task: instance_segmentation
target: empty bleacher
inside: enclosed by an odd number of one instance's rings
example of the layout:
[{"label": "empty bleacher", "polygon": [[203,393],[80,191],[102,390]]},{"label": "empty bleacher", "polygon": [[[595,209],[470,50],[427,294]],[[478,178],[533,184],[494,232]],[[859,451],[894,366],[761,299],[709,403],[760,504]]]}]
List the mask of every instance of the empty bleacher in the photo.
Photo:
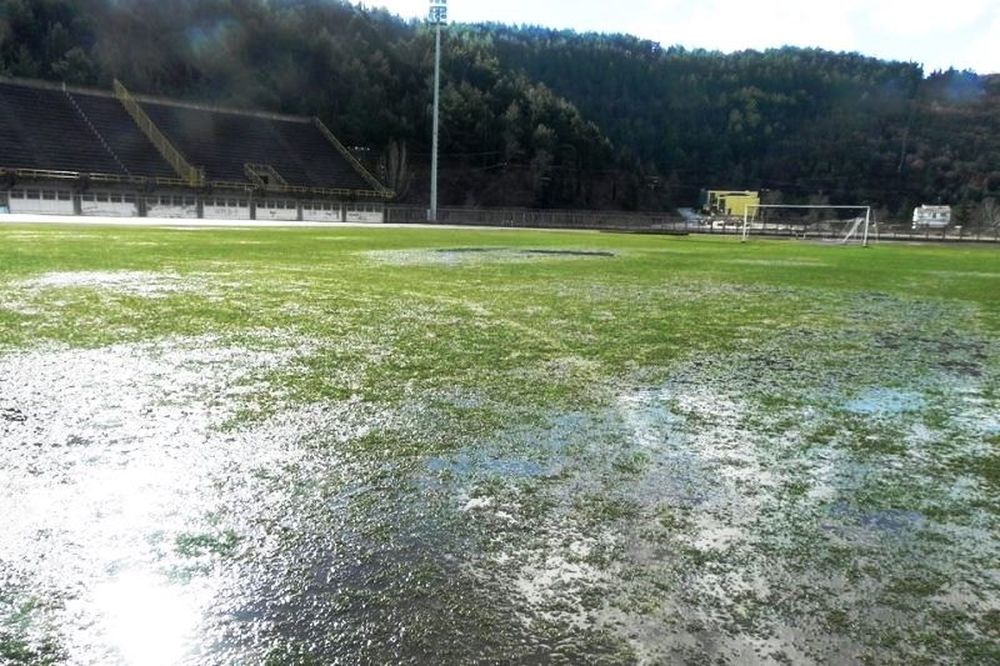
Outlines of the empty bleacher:
[{"label": "empty bleacher", "polygon": [[[390,195],[355,161],[344,153],[337,141],[314,118],[223,109],[140,95],[134,96],[116,82],[115,93],[0,77],[0,167],[32,182],[56,179],[63,182],[83,175],[86,182],[114,182],[120,187],[151,187],[209,189],[221,188],[251,193],[258,200],[290,196],[383,199]],[[205,178],[191,178],[187,163],[202,171]],[[162,156],[156,145],[171,155],[171,162]],[[284,211],[296,209],[296,205],[282,203]],[[173,159],[172,145],[182,158]]]},{"label": "empty bleacher", "polygon": [[19,168],[36,168],[38,163],[35,151],[22,123],[16,106],[11,106],[3,92],[2,85],[0,85],[0,159],[4,166]]},{"label": "empty bleacher", "polygon": [[290,185],[304,187],[366,190],[372,187],[323,135],[309,118],[281,118],[267,115],[208,109],[170,103],[143,101],[142,108],[191,164],[205,168],[206,181],[247,182],[244,166],[248,163],[268,164]]},{"label": "empty bleacher", "polygon": [[312,187],[333,187],[363,190],[373,187],[358,172],[330,143],[313,122],[274,122],[273,127],[289,145],[294,146],[297,154],[308,166],[313,179]]},{"label": "empty bleacher", "polygon": [[119,100],[110,95],[90,94],[74,91],[70,94],[80,110],[103,139],[130,175],[157,178],[176,178],[177,174],[162,157],[149,140],[134,123]]},{"label": "empty bleacher", "polygon": [[126,171],[81,115],[66,92],[61,89],[16,85],[0,81],[0,167],[127,175]]}]

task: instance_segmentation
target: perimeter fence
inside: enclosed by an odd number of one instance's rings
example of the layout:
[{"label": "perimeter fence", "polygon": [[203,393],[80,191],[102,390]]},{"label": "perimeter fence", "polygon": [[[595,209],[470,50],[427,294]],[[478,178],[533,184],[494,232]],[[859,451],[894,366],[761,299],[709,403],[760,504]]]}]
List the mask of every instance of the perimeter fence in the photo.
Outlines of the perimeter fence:
[{"label": "perimeter fence", "polygon": [[[446,225],[554,229],[573,229],[619,231],[639,233],[736,235],[742,233],[742,221],[735,218],[707,221],[689,219],[670,213],[499,208],[445,207],[438,209],[438,224]],[[915,229],[905,224],[877,223],[871,227],[871,239],[877,241],[1000,242],[1000,228],[954,226],[944,229]],[[764,223],[753,224],[750,230],[751,235],[809,239],[824,239],[835,240],[843,236],[843,229],[836,227],[825,228],[821,226],[799,227],[785,223]],[[415,206],[387,206],[385,222],[401,224],[427,224],[427,208]]]}]

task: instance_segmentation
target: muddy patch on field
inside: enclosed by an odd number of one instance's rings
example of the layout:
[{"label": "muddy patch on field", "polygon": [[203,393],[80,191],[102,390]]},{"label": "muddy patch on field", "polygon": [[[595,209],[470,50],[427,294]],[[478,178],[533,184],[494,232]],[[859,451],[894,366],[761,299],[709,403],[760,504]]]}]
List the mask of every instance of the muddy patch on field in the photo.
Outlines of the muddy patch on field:
[{"label": "muddy patch on field", "polygon": [[[501,584],[506,602],[522,617],[545,622],[549,640],[582,659],[599,635],[616,647],[617,660],[665,663],[704,659],[726,663],[769,661],[826,662],[954,655],[981,656],[1000,606],[1000,588],[994,572],[1000,545],[988,532],[998,519],[990,505],[995,485],[995,452],[981,443],[999,411],[996,344],[972,337],[957,342],[983,350],[978,374],[941,372],[927,361],[941,352],[932,341],[891,351],[875,344],[884,331],[928,330],[942,313],[887,297],[867,328],[825,333],[822,345],[810,330],[790,331],[749,352],[697,358],[670,370],[662,385],[623,391],[606,408],[548,414],[456,452],[434,458],[425,471],[426,488],[448,488],[455,508],[481,536],[479,548],[469,554],[468,570],[485,584]],[[979,592],[942,594],[971,582]],[[934,636],[936,648],[923,647],[920,636]],[[847,311],[867,308],[863,300],[844,306]]]},{"label": "muddy patch on field", "polygon": [[[537,629],[522,622],[498,585],[483,585],[463,567],[479,536],[466,528],[467,518],[481,509],[470,497],[458,508],[450,491],[421,483],[428,449],[455,447],[453,415],[437,414],[419,402],[387,408],[355,399],[296,406],[287,403],[263,420],[247,422],[238,418],[248,402],[276,389],[266,382],[276,372],[294,372],[296,359],[311,349],[284,336],[265,336],[236,346],[214,338],[174,339],[85,350],[55,348],[13,353],[0,358],[0,514],[6,516],[0,546],[0,649],[33,660],[49,658],[77,663],[229,663],[369,661],[375,663],[455,662],[505,650],[545,652]],[[472,457],[444,473],[454,476],[481,463]],[[496,461],[494,471],[514,474],[518,464]],[[475,601],[490,588],[497,603]]]},{"label": "muddy patch on field", "polygon": [[[43,349],[0,356],[0,515],[13,517],[0,535],[0,647],[36,658],[96,663],[469,663],[488,656],[502,662],[710,663],[953,660],[988,663],[1000,605],[994,444],[1000,385],[997,342],[971,334],[975,313],[885,295],[837,298],[839,330],[788,329],[733,353],[696,354],[668,368],[645,368],[628,378],[605,382],[586,404],[528,405],[457,387],[409,393],[389,406],[352,398],[297,405],[269,382],[315,351],[309,342],[278,334],[233,344],[211,337],[87,349]],[[239,419],[247,403],[276,390],[266,417]],[[941,359],[972,363],[976,372],[940,364]],[[362,379],[344,376],[338,383],[364,388]],[[524,372],[510,376],[515,384],[536,380]],[[364,349],[363,338],[343,344]]]},{"label": "muddy patch on field", "polygon": [[612,258],[616,256],[615,252],[577,249],[545,249],[494,247],[457,247],[420,250],[401,250],[377,251],[362,253],[368,258],[379,263],[395,265],[421,265],[428,264],[459,265],[481,263],[525,262],[534,260],[586,258]]}]

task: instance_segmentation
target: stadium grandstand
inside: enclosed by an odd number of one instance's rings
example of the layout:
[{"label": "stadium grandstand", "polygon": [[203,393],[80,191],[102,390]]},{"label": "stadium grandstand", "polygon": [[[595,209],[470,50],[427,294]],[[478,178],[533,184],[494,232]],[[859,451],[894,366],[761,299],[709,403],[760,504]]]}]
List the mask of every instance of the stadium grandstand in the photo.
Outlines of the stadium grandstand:
[{"label": "stadium grandstand", "polygon": [[111,92],[47,82],[0,77],[0,212],[144,217],[381,222],[393,192],[380,184],[318,118],[223,108],[131,93],[117,80]]}]

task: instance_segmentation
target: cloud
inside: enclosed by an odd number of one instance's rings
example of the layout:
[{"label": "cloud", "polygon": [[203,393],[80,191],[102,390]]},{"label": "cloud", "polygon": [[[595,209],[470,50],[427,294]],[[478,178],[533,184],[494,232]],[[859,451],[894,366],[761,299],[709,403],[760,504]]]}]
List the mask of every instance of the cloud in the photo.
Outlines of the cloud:
[{"label": "cloud", "polygon": [[649,35],[665,43],[678,43],[686,45],[728,51],[755,48],[760,49],[785,45],[813,46],[820,45],[833,50],[851,50],[858,46],[846,16],[824,4],[820,7],[792,0],[765,0],[751,3],[718,0],[699,4],[679,22],[664,13],[653,17],[653,22],[644,17],[634,23],[635,30],[656,31],[660,34]]},{"label": "cloud", "polygon": [[[909,38],[929,37],[958,32],[975,26],[992,13],[997,14],[995,0],[950,0],[938,3],[918,2],[911,0],[882,0],[866,4],[869,10],[858,15],[886,33]],[[862,4],[854,1],[855,5]]]},{"label": "cloud", "polygon": [[964,66],[972,67],[983,73],[995,73],[1000,74],[1000,12],[997,12],[985,30],[980,33],[978,37],[970,41],[958,57],[961,61],[969,64]]}]

